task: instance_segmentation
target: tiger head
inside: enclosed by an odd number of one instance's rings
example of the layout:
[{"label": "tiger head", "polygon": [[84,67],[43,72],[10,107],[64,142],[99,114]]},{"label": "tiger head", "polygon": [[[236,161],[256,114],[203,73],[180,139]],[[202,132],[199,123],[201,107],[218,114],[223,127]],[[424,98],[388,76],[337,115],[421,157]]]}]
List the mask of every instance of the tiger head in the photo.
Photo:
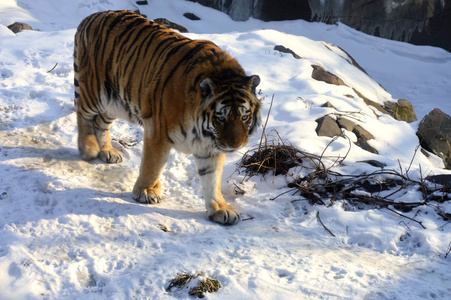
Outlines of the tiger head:
[{"label": "tiger head", "polygon": [[202,135],[212,138],[217,149],[222,153],[232,152],[239,149],[247,144],[249,137],[257,128],[261,121],[260,113],[261,103],[256,96],[255,90],[260,82],[259,76],[255,75],[251,76],[244,76],[238,79],[224,83],[218,84],[212,79],[207,77],[201,81],[200,86],[205,109],[203,113]]}]

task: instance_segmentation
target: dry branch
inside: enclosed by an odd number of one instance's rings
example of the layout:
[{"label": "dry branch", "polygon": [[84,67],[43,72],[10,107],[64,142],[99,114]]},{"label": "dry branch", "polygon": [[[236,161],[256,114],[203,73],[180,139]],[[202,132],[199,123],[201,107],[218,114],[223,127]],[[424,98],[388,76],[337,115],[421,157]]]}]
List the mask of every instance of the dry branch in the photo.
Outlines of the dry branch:
[{"label": "dry branch", "polygon": [[316,215],[317,218],[326,231],[332,236],[335,237],[335,236],[324,224],[321,219],[319,215],[319,210]]},{"label": "dry branch", "polygon": [[[249,149],[243,156],[238,166],[244,169],[245,175],[243,181],[257,175],[265,176],[269,173],[274,176],[281,175],[289,176],[294,180],[287,186],[293,188],[271,199],[274,200],[280,196],[290,192],[294,195],[298,194],[313,204],[325,204],[326,199],[330,201],[331,205],[337,200],[363,203],[387,209],[401,216],[417,223],[424,228],[423,224],[419,221],[401,214],[423,205],[429,205],[430,201],[444,202],[450,199],[449,190],[439,185],[433,187],[424,179],[420,165],[420,181],[409,178],[409,172],[418,149],[416,147],[414,156],[405,171],[399,163],[399,171],[394,169],[380,169],[368,174],[364,173],[353,175],[344,175],[332,169],[335,167],[341,165],[348,155],[349,149],[344,157],[335,157],[325,156],[326,149],[339,137],[332,139],[320,155],[311,154],[294,147],[290,142],[284,141],[277,130],[272,130],[268,134],[266,128],[274,98],[273,94],[271,104],[260,141],[258,146]],[[422,193],[422,201],[414,202],[403,202],[395,200],[405,189],[414,187]],[[438,214],[449,220],[448,215],[438,209]],[[290,169],[295,168],[296,174],[290,174]],[[301,172],[308,175],[300,176]],[[381,197],[382,192],[388,193]],[[292,202],[302,200],[298,199]]]}]

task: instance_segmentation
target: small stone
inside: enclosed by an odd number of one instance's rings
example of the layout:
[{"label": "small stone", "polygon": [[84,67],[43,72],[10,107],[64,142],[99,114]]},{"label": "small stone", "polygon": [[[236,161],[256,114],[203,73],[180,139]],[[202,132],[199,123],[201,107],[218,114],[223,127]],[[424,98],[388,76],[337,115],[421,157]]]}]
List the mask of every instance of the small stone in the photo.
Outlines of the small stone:
[{"label": "small stone", "polygon": [[311,77],[316,80],[325,82],[329,84],[340,85],[346,86],[346,85],[342,79],[335,75],[327,71],[322,67],[317,65],[311,65],[313,69]]},{"label": "small stone", "polygon": [[365,161],[360,161],[358,162],[366,163],[372,166],[376,167],[383,168],[387,166],[385,163],[380,162],[376,160],[363,160]]},{"label": "small stone", "polygon": [[356,125],[352,131],[355,135],[356,133],[357,138],[360,139],[367,141],[374,138],[372,134],[363,128],[359,125]]},{"label": "small stone", "polygon": [[284,45],[276,45],[274,48],[275,51],[278,51],[284,53],[292,54],[294,58],[299,59],[303,58],[298,55],[292,50],[283,46]]},{"label": "small stone", "polygon": [[326,108],[331,108],[335,109],[335,107],[328,101],[322,105],[320,106]]},{"label": "small stone", "polygon": [[351,120],[342,117],[338,118],[337,122],[340,128],[343,128],[351,132],[353,131],[356,125],[351,121]]},{"label": "small stone", "polygon": [[154,20],[154,22],[166,27],[166,28],[178,30],[179,32],[186,33],[189,31],[184,27],[176,23],[170,21],[164,18],[158,18]]},{"label": "small stone", "polygon": [[376,149],[369,145],[367,141],[360,139],[359,138],[355,144],[364,150],[365,150],[371,153],[378,154],[378,151]]},{"label": "small stone", "polygon": [[188,13],[183,14],[183,16],[189,19],[194,21],[201,20],[201,18],[196,15],[192,13],[186,12]]},{"label": "small stone", "polygon": [[29,25],[25,23],[17,22],[14,23],[8,26],[9,29],[15,33],[22,32],[20,31],[27,30],[33,30],[33,28]]},{"label": "small stone", "polygon": [[332,137],[341,135],[342,133],[337,123],[332,117],[328,116],[324,116],[316,120],[318,124],[316,131],[319,137],[320,136],[325,136]]},{"label": "small stone", "polygon": [[377,154],[378,154],[378,151],[371,146],[369,145],[367,141],[373,139],[373,135],[359,125],[356,125],[353,130],[352,132],[357,136],[357,141],[355,144],[365,150],[372,153]]}]

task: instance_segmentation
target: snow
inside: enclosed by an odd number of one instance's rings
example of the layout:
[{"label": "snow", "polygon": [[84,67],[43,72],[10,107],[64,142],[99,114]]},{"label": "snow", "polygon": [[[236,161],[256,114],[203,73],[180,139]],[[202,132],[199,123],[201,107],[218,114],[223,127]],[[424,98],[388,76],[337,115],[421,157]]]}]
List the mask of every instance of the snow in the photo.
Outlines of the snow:
[{"label": "snow", "polygon": [[[202,271],[220,281],[222,288],[207,299],[451,299],[449,276],[451,255],[445,256],[451,241],[451,224],[438,215],[435,202],[402,214],[423,222],[424,227],[391,211],[370,206],[352,207],[340,200],[331,206],[310,204],[299,196],[288,193],[271,200],[286,191],[290,177],[268,175],[245,179],[236,164],[248,148],[227,156],[222,182],[224,198],[242,213],[243,221],[232,227],[219,226],[207,220],[193,157],[172,151],[162,179],[164,202],[153,207],[132,201],[131,189],[138,175],[142,143],[142,129],[119,120],[113,127],[114,146],[124,152],[125,162],[117,165],[107,165],[98,160],[86,162],[79,156],[76,143],[76,118],[73,103],[73,36],[80,21],[90,13],[110,9],[134,9],[133,1],[117,0],[50,1],[46,0],[3,0],[0,4],[0,299],[191,299],[186,290],[166,292],[166,288],[177,273]],[[413,103],[419,120],[435,107],[451,115],[451,54],[439,48],[411,45],[365,35],[342,24],[330,25],[300,21],[264,22],[252,19],[246,22],[234,22],[225,14],[188,1],[154,0],[139,9],[150,18],[165,17],[190,29],[189,37],[212,40],[239,60],[249,74],[259,74],[264,120],[273,96],[274,100],[266,131],[277,130],[280,136],[302,150],[319,155],[343,157],[349,149],[349,142],[341,137],[330,145],[331,138],[316,136],[316,118],[329,114],[336,117],[337,111],[319,106],[328,101],[343,115],[350,117],[376,137],[369,142],[380,154],[372,154],[353,145],[339,171],[346,174],[358,174],[378,169],[360,161],[373,159],[387,164],[387,169],[410,169],[409,176],[418,179],[422,175],[449,173],[437,156],[427,157],[416,149],[418,142],[415,133],[419,121],[410,124],[399,122],[368,107],[350,87],[379,103],[404,98]],[[319,65],[342,78],[349,87],[331,85],[311,79],[312,65]],[[28,22],[36,30],[13,34],[5,27],[16,21]],[[396,201],[421,201],[421,192],[410,187]],[[274,50],[274,45],[284,45],[303,58],[297,59]],[[351,65],[345,52],[330,44],[335,44],[347,52],[368,72],[369,76]],[[257,145],[262,133],[262,128],[250,139],[248,147]],[[198,15],[203,20],[193,21],[182,17],[186,11]],[[451,203],[442,203],[439,208],[450,214]],[[244,195],[235,193],[236,185],[245,191]],[[133,146],[125,148],[118,140],[126,141]],[[334,235],[330,235],[321,224],[318,217]],[[355,140],[355,134],[346,132],[351,140]]]}]

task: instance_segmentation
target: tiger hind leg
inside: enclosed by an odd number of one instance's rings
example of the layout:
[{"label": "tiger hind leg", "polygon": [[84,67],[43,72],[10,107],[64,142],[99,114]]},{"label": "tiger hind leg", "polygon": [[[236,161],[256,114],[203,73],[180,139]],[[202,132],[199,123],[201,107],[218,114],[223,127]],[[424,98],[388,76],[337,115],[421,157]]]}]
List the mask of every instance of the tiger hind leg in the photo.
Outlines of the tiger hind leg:
[{"label": "tiger hind leg", "polygon": [[119,163],[123,161],[123,156],[122,152],[116,149],[111,145],[110,132],[110,128],[114,120],[110,118],[105,114],[98,114],[91,118],[84,117],[81,113],[77,113],[79,137],[78,138],[78,144],[79,150],[83,158],[87,160],[91,160],[98,157],[106,163]]},{"label": "tiger hind leg", "polygon": [[78,134],[78,148],[81,155],[85,160],[90,160],[94,159],[98,157],[100,152],[100,147],[96,137],[94,128],[92,120],[87,119],[79,112],[77,112]]},{"label": "tiger hind leg", "polygon": [[109,118],[106,114],[102,113],[97,115],[93,120],[94,127],[95,131],[95,135],[97,139],[100,149],[99,158],[107,163],[119,163],[123,161],[123,153],[112,146],[111,142],[110,133],[110,129],[114,119]]}]

